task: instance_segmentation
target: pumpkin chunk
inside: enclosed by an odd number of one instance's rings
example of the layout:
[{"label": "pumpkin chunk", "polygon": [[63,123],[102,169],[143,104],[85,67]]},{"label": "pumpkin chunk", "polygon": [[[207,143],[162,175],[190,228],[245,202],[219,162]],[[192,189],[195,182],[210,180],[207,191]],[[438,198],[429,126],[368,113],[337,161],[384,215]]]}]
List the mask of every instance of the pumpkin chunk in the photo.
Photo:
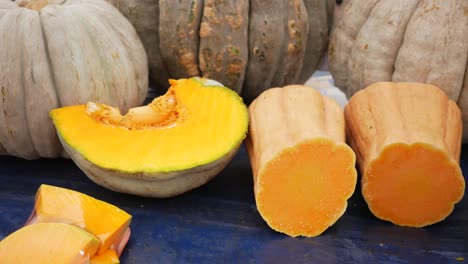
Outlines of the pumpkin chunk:
[{"label": "pumpkin chunk", "polygon": [[398,225],[420,227],[436,223],[443,220],[453,211],[454,205],[463,197],[465,186],[464,178],[458,163],[460,158],[462,124],[460,110],[454,102],[450,100],[444,92],[435,86],[416,83],[400,83],[381,82],[372,85],[353,95],[345,109],[345,113],[350,143],[356,153],[359,167],[362,174],[362,194],[374,216]]},{"label": "pumpkin chunk", "polygon": [[33,263],[38,264],[61,263],[65,264],[70,263],[87,263],[90,257],[94,255],[100,244],[99,240],[89,233],[79,228],[72,225],[61,223],[39,223],[26,226],[16,231],[8,236],[0,242],[0,253],[1,263],[6,264],[20,264]]},{"label": "pumpkin chunk", "polygon": [[103,186],[117,191],[152,197],[167,197],[177,195],[202,185],[219,173],[228,163],[236,153],[246,134],[248,125],[248,116],[247,109],[241,98],[231,90],[214,81],[198,78],[171,80],[171,86],[166,94],[155,99],[149,105],[130,109],[127,114],[121,115],[118,109],[98,103],[66,107],[53,110],[51,116],[57,129],[60,139],[68,153],[89,178]]},{"label": "pumpkin chunk", "polygon": [[122,250],[121,243],[126,243],[128,239],[128,231],[132,216],[115,206],[87,195],[72,190],[43,184],[40,187],[36,195],[35,210],[34,214],[28,223],[58,222],[71,224],[81,228],[95,235],[101,242],[99,249],[99,255],[109,249]]},{"label": "pumpkin chunk", "polygon": [[107,250],[101,254],[97,254],[95,255],[91,258],[89,263],[92,264],[119,264],[120,262],[119,258],[114,250]]},{"label": "pumpkin chunk", "polygon": [[335,102],[321,95],[310,87],[292,85],[281,88],[272,88],[261,94],[249,107],[251,120],[246,145],[252,165],[256,202],[258,211],[271,228],[291,236],[318,236],[337,221],[346,210],[348,198],[353,194],[356,183],[355,155],[351,148],[345,144],[345,132],[343,111]]}]

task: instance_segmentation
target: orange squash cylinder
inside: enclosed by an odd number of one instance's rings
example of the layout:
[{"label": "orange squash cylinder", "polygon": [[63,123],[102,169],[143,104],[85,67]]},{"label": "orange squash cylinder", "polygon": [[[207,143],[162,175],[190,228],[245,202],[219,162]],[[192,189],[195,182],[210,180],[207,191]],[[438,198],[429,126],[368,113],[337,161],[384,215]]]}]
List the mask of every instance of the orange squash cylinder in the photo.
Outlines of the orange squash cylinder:
[{"label": "orange squash cylinder", "polygon": [[254,189],[257,208],[260,214],[271,228],[291,236],[318,236],[337,221],[346,210],[348,198],[353,194],[356,183],[355,154],[345,142],[345,125],[343,111],[337,103],[309,87],[298,85],[292,85],[281,88],[272,88],[264,92],[249,105],[250,124],[246,145],[252,167],[254,179]]},{"label": "orange squash cylinder", "polygon": [[464,195],[465,183],[459,164],[462,135],[462,125],[461,112],[455,102],[451,101],[443,91],[436,86],[418,83],[403,83],[381,82],[374,84],[355,94],[345,108],[345,114],[349,143],[356,153],[358,166],[362,175],[361,183],[363,196],[373,214],[378,218],[389,221],[397,225],[419,227],[430,225],[443,220],[453,211],[454,206]]}]

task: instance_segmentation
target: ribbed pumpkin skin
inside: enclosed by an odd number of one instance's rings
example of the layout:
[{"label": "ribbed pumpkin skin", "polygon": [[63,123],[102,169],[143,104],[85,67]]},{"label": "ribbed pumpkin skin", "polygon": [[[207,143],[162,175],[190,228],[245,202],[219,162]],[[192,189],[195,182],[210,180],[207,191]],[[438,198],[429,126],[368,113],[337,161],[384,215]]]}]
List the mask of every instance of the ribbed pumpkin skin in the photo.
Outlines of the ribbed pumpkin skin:
[{"label": "ribbed pumpkin skin", "polygon": [[193,76],[201,76],[219,81],[242,95],[245,101],[249,102],[268,88],[306,81],[315,70],[328,43],[328,34],[333,15],[334,1],[330,0],[267,0],[254,1],[244,0],[227,1],[199,0],[184,0],[175,2],[167,0],[106,0],[117,6],[126,17],[133,23],[148,51],[150,66],[150,78],[158,93],[163,94],[168,86],[167,76],[173,79],[186,78]]},{"label": "ribbed pumpkin skin", "polygon": [[468,140],[468,15],[468,1],[464,0],[445,1],[441,0],[399,0],[395,1],[373,0],[354,0],[347,2],[341,17],[336,23],[334,31],[331,35],[328,53],[329,57],[329,68],[338,87],[350,97],[358,91],[376,82],[383,81],[428,83],[441,88],[462,109],[464,124],[464,141]]},{"label": "ribbed pumpkin skin", "polygon": [[458,163],[460,158],[462,125],[460,110],[454,102],[450,100],[442,90],[432,85],[416,83],[406,83],[378,82],[356,93],[345,107],[345,115],[348,141],[356,154],[358,165],[362,176],[361,181],[363,196],[372,212],[378,217],[398,225],[422,227],[441,221],[451,213],[455,204],[461,200],[464,194],[465,182]]},{"label": "ribbed pumpkin skin", "polygon": [[[0,0],[0,85],[2,100],[0,100],[0,153],[31,159],[42,157],[52,158],[61,156],[62,148],[56,135],[55,129],[48,115],[50,110],[63,106],[84,103],[91,100],[116,105],[123,111],[142,103],[147,93],[148,81],[148,74],[146,53],[133,26],[120,14],[116,8],[102,0],[64,0],[51,1],[39,11],[22,7],[11,1]],[[23,6],[36,1],[16,1]]]}]

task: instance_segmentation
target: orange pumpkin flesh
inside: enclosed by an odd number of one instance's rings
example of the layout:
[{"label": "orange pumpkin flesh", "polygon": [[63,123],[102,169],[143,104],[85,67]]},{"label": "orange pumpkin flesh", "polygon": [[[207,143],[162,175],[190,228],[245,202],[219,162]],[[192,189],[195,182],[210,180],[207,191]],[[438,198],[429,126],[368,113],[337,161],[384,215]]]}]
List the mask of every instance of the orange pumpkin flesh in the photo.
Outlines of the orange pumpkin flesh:
[{"label": "orange pumpkin flesh", "polygon": [[33,217],[28,223],[54,222],[58,222],[71,224],[81,228],[96,236],[101,242],[98,253],[101,254],[109,249],[118,250],[121,243],[125,243],[128,238],[128,231],[131,219],[131,215],[120,209],[115,206],[78,192],[63,188],[42,184],[36,196],[35,211]]},{"label": "orange pumpkin flesh", "polygon": [[355,156],[350,147],[345,144],[344,116],[340,107],[330,99],[324,97],[314,90],[304,86],[295,85],[282,88],[272,88],[263,93],[250,105],[249,110],[251,120],[246,145],[252,165],[256,202],[258,211],[271,228],[291,236],[318,236],[338,220],[346,210],[347,200],[354,192],[356,181]]},{"label": "orange pumpkin flesh", "polygon": [[38,264],[61,263],[65,264],[80,263],[88,263],[90,256],[94,255],[100,244],[99,240],[89,233],[79,228],[69,224],[59,223],[39,223],[26,226],[16,231],[8,236],[0,242],[0,262],[3,264],[20,264],[33,263]]},{"label": "orange pumpkin flesh", "polygon": [[392,83],[386,82],[372,85],[353,96],[345,109],[345,113],[350,143],[356,153],[359,167],[362,174],[362,193],[372,213],[380,219],[387,220],[397,225],[421,227],[442,221],[453,211],[454,206],[463,196],[465,184],[458,162],[460,154],[462,125],[460,110],[441,90],[434,86],[414,83]]}]

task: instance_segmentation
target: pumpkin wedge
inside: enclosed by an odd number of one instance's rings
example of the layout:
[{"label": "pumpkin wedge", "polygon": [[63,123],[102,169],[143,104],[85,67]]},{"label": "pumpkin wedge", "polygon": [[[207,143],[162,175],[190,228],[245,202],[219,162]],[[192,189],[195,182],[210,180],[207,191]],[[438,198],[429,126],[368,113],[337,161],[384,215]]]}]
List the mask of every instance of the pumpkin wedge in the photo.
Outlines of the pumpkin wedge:
[{"label": "pumpkin wedge", "polygon": [[128,239],[129,226],[132,218],[129,214],[113,205],[76,191],[59,187],[42,184],[36,194],[35,209],[27,224],[41,223],[46,222],[54,222],[67,223],[79,227],[96,236],[101,242],[98,253],[100,254],[109,249],[117,250],[121,247],[121,243],[126,243]]},{"label": "pumpkin wedge", "polygon": [[26,226],[12,233],[0,242],[0,262],[3,264],[26,264],[33,263],[38,264],[61,263],[65,264],[82,263],[88,263],[89,258],[96,252],[100,244],[99,240],[91,234],[79,228],[69,224],[59,223],[39,223]]},{"label": "pumpkin wedge", "polygon": [[362,194],[374,216],[398,225],[421,227],[444,220],[454,210],[454,206],[464,195],[465,183],[459,163],[462,135],[462,124],[460,108],[440,89],[430,84],[380,82],[372,85],[356,93],[345,108],[345,115],[348,131],[349,141],[357,156],[357,160],[362,176]]},{"label": "pumpkin wedge", "polygon": [[202,185],[219,173],[230,161],[236,153],[246,134],[248,125],[248,114],[247,109],[241,98],[234,92],[218,83],[199,78],[170,80],[171,86],[166,94],[155,99],[149,105],[130,109],[126,115],[121,115],[118,109],[92,102],[86,104],[56,109],[50,112],[61,141],[70,156],[89,178],[98,184],[116,191],[150,197],[168,197],[177,195]]},{"label": "pumpkin wedge", "polygon": [[272,88],[262,93],[249,107],[250,120],[249,133],[246,144],[253,171],[255,198],[258,211],[271,228],[291,236],[318,236],[342,216],[347,206],[347,200],[354,193],[357,175],[355,167],[355,154],[345,142],[345,125],[343,111],[337,103],[309,87],[298,85],[291,85],[281,88]]}]

